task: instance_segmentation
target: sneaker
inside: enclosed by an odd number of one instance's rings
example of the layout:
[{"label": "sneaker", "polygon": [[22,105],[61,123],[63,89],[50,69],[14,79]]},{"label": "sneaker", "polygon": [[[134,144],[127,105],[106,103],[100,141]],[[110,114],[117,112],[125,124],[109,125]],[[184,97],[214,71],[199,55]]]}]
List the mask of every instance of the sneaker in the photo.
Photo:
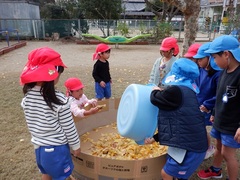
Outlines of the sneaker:
[{"label": "sneaker", "polygon": [[213,155],[215,151],[215,147],[211,145],[208,149],[207,151],[204,159],[208,159],[209,158]]},{"label": "sneaker", "polygon": [[202,170],[197,173],[198,177],[202,179],[217,178],[222,178],[222,174],[220,169],[218,172],[214,172],[212,169],[212,167],[211,167],[206,170]]}]

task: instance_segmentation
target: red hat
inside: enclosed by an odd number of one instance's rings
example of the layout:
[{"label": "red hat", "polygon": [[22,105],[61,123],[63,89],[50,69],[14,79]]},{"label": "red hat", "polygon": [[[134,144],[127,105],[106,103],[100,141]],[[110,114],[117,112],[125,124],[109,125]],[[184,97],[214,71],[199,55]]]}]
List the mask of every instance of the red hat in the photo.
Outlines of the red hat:
[{"label": "red hat", "polygon": [[68,96],[68,92],[71,91],[82,89],[84,86],[82,82],[77,78],[70,78],[66,80],[64,84],[67,89],[67,93],[66,93]]},{"label": "red hat", "polygon": [[60,57],[61,55],[57,52],[52,49],[47,47],[42,47],[44,48],[39,48],[34,50],[29,53],[28,57],[28,61],[25,66],[20,76],[21,85],[22,84],[24,84],[33,82],[50,81],[55,80],[58,76],[58,72],[56,68],[56,66],[61,66],[66,67],[63,63],[61,58]]},{"label": "red hat", "polygon": [[96,60],[100,58],[99,55],[99,54],[109,50],[110,49],[112,48],[106,44],[102,43],[101,43],[97,45],[95,52],[93,55],[93,60]]},{"label": "red hat", "polygon": [[164,39],[163,40],[161,44],[160,49],[160,50],[164,51],[168,51],[172,49],[174,49],[174,52],[173,53],[175,57],[179,52],[179,47],[177,43],[177,39],[173,37],[168,37]]},{"label": "red hat", "polygon": [[201,45],[202,44],[197,43],[193,43],[195,44],[192,44],[189,48],[187,52],[184,56],[184,57],[189,58],[191,58],[197,54],[198,50]]}]

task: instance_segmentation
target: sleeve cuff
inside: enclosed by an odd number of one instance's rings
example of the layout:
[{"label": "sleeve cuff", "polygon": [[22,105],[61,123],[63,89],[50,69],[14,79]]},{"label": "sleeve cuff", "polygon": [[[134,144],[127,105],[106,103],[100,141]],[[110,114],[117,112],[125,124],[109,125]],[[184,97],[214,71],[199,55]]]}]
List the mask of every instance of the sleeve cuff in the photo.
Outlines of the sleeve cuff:
[{"label": "sleeve cuff", "polygon": [[71,146],[72,150],[76,150],[80,148],[80,141],[78,144]]}]

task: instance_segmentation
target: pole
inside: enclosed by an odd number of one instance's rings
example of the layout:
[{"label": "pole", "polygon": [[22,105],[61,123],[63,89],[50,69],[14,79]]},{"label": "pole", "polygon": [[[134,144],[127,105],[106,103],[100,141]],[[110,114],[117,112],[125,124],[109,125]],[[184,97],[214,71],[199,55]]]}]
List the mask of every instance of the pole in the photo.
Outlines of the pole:
[{"label": "pole", "polygon": [[4,32],[6,33],[6,40],[9,48],[9,36],[8,31]]},{"label": "pole", "polygon": [[223,0],[223,8],[221,18],[220,28],[219,29],[219,33],[222,33],[220,32],[224,30],[224,27],[222,26],[224,26],[222,21],[223,21],[224,16],[226,11],[226,8],[227,0]]}]

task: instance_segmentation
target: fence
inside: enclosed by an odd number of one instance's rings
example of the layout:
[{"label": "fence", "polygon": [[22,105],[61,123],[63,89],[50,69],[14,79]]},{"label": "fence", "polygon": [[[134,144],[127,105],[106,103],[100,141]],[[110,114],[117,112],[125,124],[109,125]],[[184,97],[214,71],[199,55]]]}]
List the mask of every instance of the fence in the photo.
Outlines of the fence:
[{"label": "fence", "polygon": [[[88,20],[84,19],[50,20],[46,20],[42,19],[38,20],[30,19],[0,19],[0,31],[8,31],[9,38],[33,39],[40,39],[51,38],[54,33],[59,33],[60,37],[73,36],[77,38],[82,38],[81,33],[87,33],[92,34],[100,36],[121,35],[118,29],[119,23],[126,23],[128,30],[128,36],[131,37],[143,33],[151,33],[152,29],[157,25],[157,21],[151,20],[138,20],[134,19],[122,20]],[[219,32],[219,26],[215,26],[217,25],[207,27],[203,24],[199,24],[199,30],[197,38],[204,38],[210,40],[214,37],[216,32]],[[172,28],[174,36],[179,39],[183,38],[183,32],[184,22],[180,20],[176,21],[172,21],[170,24]],[[0,39],[5,39],[4,35],[0,33]],[[17,30],[18,34],[17,34],[11,30]],[[220,33],[225,33],[224,31]]]}]

